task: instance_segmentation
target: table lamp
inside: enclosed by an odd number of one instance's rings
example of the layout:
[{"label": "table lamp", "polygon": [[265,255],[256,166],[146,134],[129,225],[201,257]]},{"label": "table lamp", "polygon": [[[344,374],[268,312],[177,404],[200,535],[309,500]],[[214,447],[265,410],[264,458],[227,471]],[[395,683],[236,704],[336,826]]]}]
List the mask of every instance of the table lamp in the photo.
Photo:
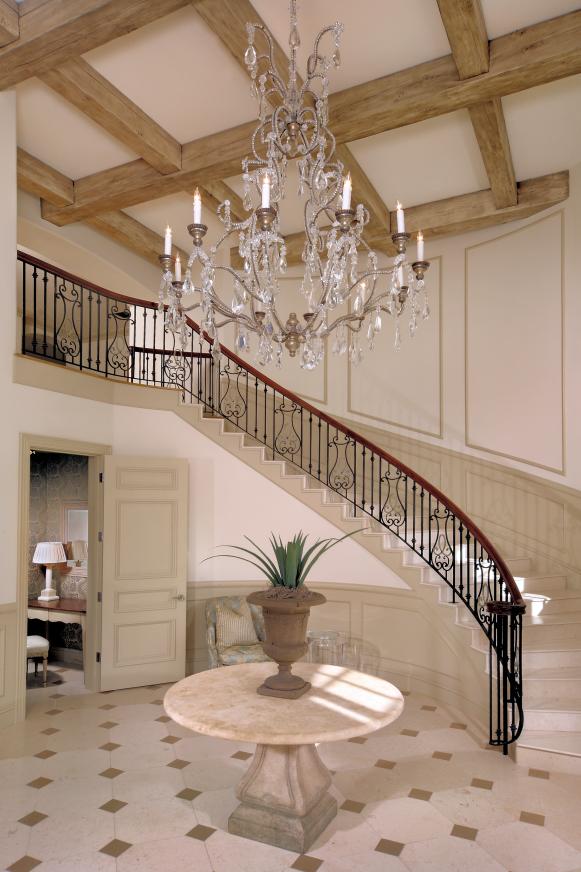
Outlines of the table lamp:
[{"label": "table lamp", "polygon": [[67,559],[62,542],[41,542],[36,545],[35,552],[33,558],[33,563],[46,566],[46,573],[45,586],[38,598],[39,601],[51,601],[60,599],[52,585],[52,567],[57,564],[66,562]]}]

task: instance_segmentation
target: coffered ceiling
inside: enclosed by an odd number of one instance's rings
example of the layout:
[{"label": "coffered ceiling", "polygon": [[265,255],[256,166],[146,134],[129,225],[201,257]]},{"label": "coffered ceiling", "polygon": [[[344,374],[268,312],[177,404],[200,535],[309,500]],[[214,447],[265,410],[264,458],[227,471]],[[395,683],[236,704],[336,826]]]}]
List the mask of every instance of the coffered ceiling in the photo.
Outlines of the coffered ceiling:
[{"label": "coffered ceiling", "polygon": [[[376,248],[389,254],[391,213],[398,198],[408,207],[409,229],[424,229],[427,238],[521,218],[565,199],[568,193],[568,168],[581,161],[581,6],[567,0],[340,0],[303,0],[298,10],[302,41],[299,58],[303,68],[314,37],[322,26],[337,19],[345,24],[341,51],[342,65],[331,77],[331,124],[341,144],[340,156],[354,177],[354,199],[364,201],[372,214],[370,233]],[[0,7],[12,14],[13,30],[0,31],[0,87],[17,87],[20,186],[43,198],[43,215],[58,226],[85,220],[155,263],[165,223],[173,225],[178,246],[186,248],[191,194],[197,183],[221,199],[230,192],[241,194],[239,169],[256,111],[242,59],[245,43],[244,22],[263,19],[280,45],[280,59],[288,41],[288,0],[127,0],[123,4],[110,0],[0,0]],[[291,257],[300,257],[302,210],[291,181],[281,229],[288,235]],[[206,194],[206,219],[213,198]]]}]

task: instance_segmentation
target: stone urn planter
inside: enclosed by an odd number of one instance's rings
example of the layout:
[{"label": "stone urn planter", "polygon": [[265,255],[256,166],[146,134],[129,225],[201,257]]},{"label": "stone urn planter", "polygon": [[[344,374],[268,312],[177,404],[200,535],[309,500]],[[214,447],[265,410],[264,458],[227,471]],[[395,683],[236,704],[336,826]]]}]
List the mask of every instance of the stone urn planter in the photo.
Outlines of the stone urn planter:
[{"label": "stone urn planter", "polygon": [[309,690],[311,684],[292,672],[292,665],[307,652],[306,632],[311,607],[325,603],[326,599],[323,595],[310,591],[305,585],[307,575],[317,561],[330,549],[358,531],[353,531],[340,538],[319,539],[307,548],[307,535],[300,532],[285,544],[273,534],[269,537],[274,559],[248,537],[245,537],[252,547],[238,546],[226,546],[240,553],[212,555],[216,557],[231,557],[252,565],[265,575],[271,585],[268,589],[251,593],[247,598],[248,603],[262,607],[264,616],[266,640],[262,643],[263,651],[279,665],[278,673],[268,677],[257,690],[259,694],[293,699],[298,698]]},{"label": "stone urn planter", "polygon": [[262,644],[264,652],[278,664],[278,672],[267,678],[258,688],[258,694],[295,699],[300,697],[310,689],[311,684],[292,672],[292,664],[303,657],[307,650],[306,636],[309,616],[311,607],[325,603],[326,599],[322,594],[311,591],[304,585],[294,589],[279,586],[251,593],[247,598],[248,603],[262,607],[264,619],[266,639]]}]

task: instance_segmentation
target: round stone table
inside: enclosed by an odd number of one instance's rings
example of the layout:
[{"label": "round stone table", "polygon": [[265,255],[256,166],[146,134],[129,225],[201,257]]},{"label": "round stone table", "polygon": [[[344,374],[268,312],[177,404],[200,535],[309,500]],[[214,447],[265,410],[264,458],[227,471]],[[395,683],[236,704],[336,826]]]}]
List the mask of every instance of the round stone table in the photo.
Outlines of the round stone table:
[{"label": "round stone table", "polygon": [[344,740],[370,733],[393,722],[403,712],[404,700],[398,689],[386,681],[342,666],[300,663],[294,667],[313,686],[302,698],[289,700],[259,695],[256,689],[276,667],[274,663],[264,662],[218,668],[191,675],[169,688],[164,699],[165,710],[174,721],[196,732],[231,740],[257,743],[254,759],[235,792],[241,803],[229,817],[229,832],[304,854],[337,813],[337,803],[328,791],[332,777],[317,753],[316,743]]}]

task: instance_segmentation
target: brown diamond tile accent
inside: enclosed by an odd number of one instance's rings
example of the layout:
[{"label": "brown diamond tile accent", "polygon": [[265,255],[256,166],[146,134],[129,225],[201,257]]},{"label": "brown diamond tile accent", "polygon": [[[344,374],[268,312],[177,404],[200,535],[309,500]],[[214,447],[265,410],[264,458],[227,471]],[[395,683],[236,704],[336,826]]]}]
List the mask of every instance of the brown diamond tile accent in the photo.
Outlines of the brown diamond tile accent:
[{"label": "brown diamond tile accent", "polygon": [[191,788],[185,788],[177,794],[176,793],[176,798],[185,799],[183,800],[191,801],[201,794],[201,791],[196,790]]},{"label": "brown diamond tile accent", "polygon": [[548,780],[550,777],[550,771],[545,770],[530,768],[528,774],[531,777]]},{"label": "brown diamond tile accent", "polygon": [[411,691],[407,690],[400,691],[404,697],[406,697],[411,695]]},{"label": "brown diamond tile accent", "polygon": [[112,742],[108,742],[98,748],[101,750],[105,750],[103,751],[111,752],[121,747],[121,745],[117,743]]},{"label": "brown diamond tile accent", "polygon": [[409,798],[425,801],[429,801],[433,793],[424,789],[412,788],[408,794]]},{"label": "brown diamond tile accent", "polygon": [[9,872],[30,872],[43,862],[30,856],[25,855],[7,868]]},{"label": "brown diamond tile accent", "polygon": [[405,729],[401,730],[401,735],[403,735],[413,737],[417,737],[419,733],[419,731],[410,729]]},{"label": "brown diamond tile accent", "polygon": [[19,819],[19,822],[30,827],[34,826],[39,823],[43,820],[47,818],[47,815],[36,811],[34,811]]},{"label": "brown diamond tile accent", "polygon": [[116,708],[116,705],[108,703],[98,707],[100,710],[104,710],[107,711]]},{"label": "brown diamond tile accent", "polygon": [[59,708],[55,708],[47,711],[46,712],[47,715],[51,715],[52,716],[60,714],[63,710],[57,709]]},{"label": "brown diamond tile accent", "polygon": [[520,816],[520,821],[540,826],[544,826],[545,822],[545,816],[537,813],[534,813],[527,811],[522,810]]},{"label": "brown diamond tile accent", "polygon": [[450,728],[453,729],[461,730],[465,730],[467,729],[467,725],[463,723],[458,722],[454,722],[450,724]]},{"label": "brown diamond tile accent", "polygon": [[365,808],[365,804],[357,801],[346,799],[340,807],[343,810],[355,813],[360,813]]},{"label": "brown diamond tile accent", "polygon": [[43,759],[47,759],[53,756],[57,753],[48,749],[44,749],[46,750],[41,751],[34,755],[36,758]]},{"label": "brown diamond tile accent", "polygon": [[105,729],[111,729],[119,725],[118,724],[117,722],[110,721],[106,721],[100,724],[99,723],[99,727]]},{"label": "brown diamond tile accent", "polygon": [[392,769],[396,766],[396,762],[384,759],[378,759],[374,765],[379,768]]},{"label": "brown diamond tile accent", "polygon": [[253,756],[251,753],[243,751],[238,751],[231,755],[232,759],[246,760]]},{"label": "brown diamond tile accent", "polygon": [[172,745],[182,740],[181,739],[181,738],[176,736],[170,735],[166,737],[165,737],[160,740],[161,741],[168,744],[172,744]]},{"label": "brown diamond tile accent", "polygon": [[57,699],[62,698],[66,695],[60,693],[57,693],[50,695],[49,699]]},{"label": "brown diamond tile accent", "polygon": [[120,856],[131,847],[131,844],[119,839],[115,839],[100,849],[100,852],[113,857],[116,858]]},{"label": "brown diamond tile accent", "polygon": [[295,870],[299,870],[299,872],[317,872],[323,862],[321,859],[308,855],[300,855],[295,861],[290,868]]},{"label": "brown diamond tile accent", "polygon": [[462,825],[454,824],[453,829],[452,827],[451,835],[468,840],[474,841],[478,833],[477,829]]},{"label": "brown diamond tile accent", "polygon": [[452,754],[448,752],[438,751],[434,751],[432,755],[433,759],[438,759],[446,761],[448,761],[452,758]]},{"label": "brown diamond tile accent", "polygon": [[166,715],[163,715],[155,719],[157,721],[162,723],[166,723],[172,720],[171,719],[171,718]]},{"label": "brown diamond tile accent", "polygon": [[99,773],[100,776],[105,778],[112,779],[116,778],[121,774],[123,774],[123,770],[118,769],[114,767],[111,767]]},{"label": "brown diamond tile accent", "polygon": [[185,835],[201,841],[205,841],[216,831],[215,828],[209,827],[204,825],[198,824],[191,830]]},{"label": "brown diamond tile accent", "polygon": [[431,712],[433,712],[437,710],[437,706],[427,705],[422,705],[420,710]]},{"label": "brown diamond tile accent", "polygon": [[353,737],[347,740],[349,742],[359,744],[363,744],[367,742],[367,737],[363,736],[356,736],[358,737]]},{"label": "brown diamond tile accent", "polygon": [[161,705],[163,704],[163,700],[161,699],[155,699],[157,700],[153,700],[151,704],[156,705]]},{"label": "brown diamond tile accent", "polygon": [[489,780],[477,778],[473,778],[471,782],[471,786],[474,787],[486,790],[492,790],[493,786],[493,782]]},{"label": "brown diamond tile accent", "polygon": [[36,789],[40,789],[46,786],[51,783],[52,783],[52,779],[41,776],[28,783],[27,787],[28,786],[32,787]]},{"label": "brown diamond tile accent", "polygon": [[175,768],[180,770],[190,765],[190,761],[179,759],[177,759],[167,764],[168,767]]},{"label": "brown diamond tile accent", "polygon": [[403,843],[386,839],[381,839],[376,846],[375,851],[395,856],[399,856],[405,846]]},{"label": "brown diamond tile accent", "polygon": [[59,732],[60,731],[59,729],[51,727],[41,731],[44,735],[50,736],[55,734]]},{"label": "brown diamond tile accent", "polygon": [[127,804],[126,802],[115,799],[111,799],[99,808],[100,809],[114,814],[115,813],[126,806]]}]

